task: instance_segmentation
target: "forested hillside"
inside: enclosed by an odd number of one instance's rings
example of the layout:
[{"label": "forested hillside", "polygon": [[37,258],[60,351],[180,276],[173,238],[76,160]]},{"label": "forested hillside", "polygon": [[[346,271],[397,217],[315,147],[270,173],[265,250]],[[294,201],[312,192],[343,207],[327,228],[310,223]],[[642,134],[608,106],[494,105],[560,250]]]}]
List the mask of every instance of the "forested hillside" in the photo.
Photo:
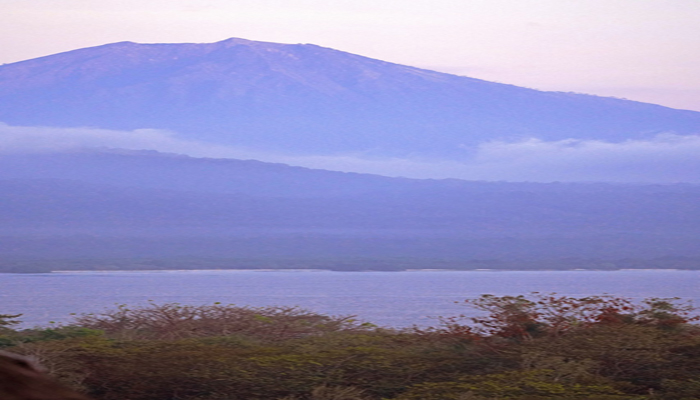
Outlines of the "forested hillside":
[{"label": "forested hillside", "polygon": [[256,267],[358,269],[449,268],[557,269],[586,268],[698,268],[686,261],[700,258],[700,186],[688,184],[659,185],[588,183],[526,183],[407,179],[318,170],[255,161],[197,158],[151,152],[107,151],[103,150],[48,154],[5,155],[0,158],[0,270],[18,272],[74,269],[127,268],[252,268]]}]

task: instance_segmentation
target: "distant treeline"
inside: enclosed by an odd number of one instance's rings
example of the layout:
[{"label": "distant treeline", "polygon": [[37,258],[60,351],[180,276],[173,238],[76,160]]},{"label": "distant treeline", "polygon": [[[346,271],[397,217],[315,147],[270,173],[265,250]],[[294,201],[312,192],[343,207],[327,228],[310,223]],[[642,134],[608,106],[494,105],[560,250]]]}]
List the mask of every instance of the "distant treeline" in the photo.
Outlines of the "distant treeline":
[{"label": "distant treeline", "polygon": [[491,399],[532,400],[579,399],[598,400],[679,400],[700,398],[700,332],[692,306],[676,299],[648,299],[640,303],[612,296],[575,298],[533,293],[529,296],[483,296],[464,303],[481,311],[479,318],[447,317],[431,328],[386,329],[348,317],[328,316],[292,307],[270,307],[256,308],[217,304],[198,306],[158,304],[132,308],[124,305],[106,313],[77,316],[71,325],[14,330],[19,315],[0,315],[0,348],[37,358],[56,379],[98,400],[487,400]]},{"label": "distant treeline", "polygon": [[420,269],[471,270],[517,270],[521,271],[536,270],[577,270],[663,269],[700,270],[700,257],[683,257],[679,256],[644,259],[588,259],[575,257],[552,259],[472,260],[397,258],[380,259],[370,258],[328,258],[302,259],[294,258],[272,259],[220,258],[190,258],[186,257],[171,259],[151,258],[121,259],[10,259],[0,260],[0,273],[46,273],[56,271],[183,270],[224,269],[317,269],[339,271],[400,271]]}]

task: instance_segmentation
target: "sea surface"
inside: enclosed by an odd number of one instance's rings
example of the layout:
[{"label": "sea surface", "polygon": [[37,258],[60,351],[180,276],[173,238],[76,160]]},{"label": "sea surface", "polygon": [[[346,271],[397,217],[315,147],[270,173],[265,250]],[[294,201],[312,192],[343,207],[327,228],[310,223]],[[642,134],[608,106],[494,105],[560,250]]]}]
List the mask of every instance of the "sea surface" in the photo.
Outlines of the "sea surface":
[{"label": "sea surface", "polygon": [[528,294],[532,292],[551,293],[577,297],[608,294],[640,300],[651,297],[679,297],[700,305],[700,271],[639,270],[605,271],[436,271],[429,270],[398,272],[341,272],[310,270],[279,271],[223,270],[190,271],[60,272],[41,274],[0,274],[0,314],[22,314],[23,327],[46,326],[56,323],[68,323],[72,314],[100,312],[119,304],[136,305],[147,304],[149,300],[159,303],[174,302],[185,304],[211,304],[215,302],[244,306],[297,306],[317,312],[334,315],[357,315],[359,319],[383,326],[402,327],[414,325],[437,326],[436,316],[473,315],[473,310],[457,303],[483,294],[506,295]]}]

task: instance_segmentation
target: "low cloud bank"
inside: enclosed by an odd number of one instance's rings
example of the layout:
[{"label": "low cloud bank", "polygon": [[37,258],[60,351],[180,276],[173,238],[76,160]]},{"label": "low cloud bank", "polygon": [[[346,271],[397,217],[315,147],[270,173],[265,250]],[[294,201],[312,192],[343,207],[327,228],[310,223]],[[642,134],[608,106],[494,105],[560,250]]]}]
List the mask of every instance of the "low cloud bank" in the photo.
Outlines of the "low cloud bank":
[{"label": "low cloud bank", "polygon": [[139,129],[131,131],[123,131],[83,127],[75,128],[31,127],[10,126],[0,122],[0,155],[4,153],[32,153],[69,151],[78,149],[107,147],[134,150],[154,150],[171,153],[186,154],[197,157],[232,157],[244,156],[244,152],[228,147],[177,138],[175,134],[166,130],[148,129]]},{"label": "low cloud bank", "polygon": [[580,181],[584,180],[624,182],[700,182],[700,136],[684,136],[669,134],[662,134],[650,140],[630,140],[619,143],[572,139],[550,142],[533,139],[515,143],[493,142],[480,145],[476,156],[471,163],[477,173],[482,174],[507,176],[511,179],[525,180],[529,176],[536,176],[538,180]]},{"label": "low cloud bank", "polygon": [[550,142],[534,139],[515,142],[495,141],[484,143],[466,152],[463,160],[442,160],[368,157],[361,154],[300,156],[279,154],[183,139],[172,132],[148,129],[129,131],[83,128],[16,127],[0,124],[0,153],[46,152],[65,151],[82,148],[101,147],[159,151],[201,157],[252,159],[316,168],[419,178],[455,178],[475,180],[534,181],[546,182],[557,181],[589,181],[667,183],[685,182],[700,183],[700,136],[664,134],[649,140],[630,140],[618,143],[572,139]]}]

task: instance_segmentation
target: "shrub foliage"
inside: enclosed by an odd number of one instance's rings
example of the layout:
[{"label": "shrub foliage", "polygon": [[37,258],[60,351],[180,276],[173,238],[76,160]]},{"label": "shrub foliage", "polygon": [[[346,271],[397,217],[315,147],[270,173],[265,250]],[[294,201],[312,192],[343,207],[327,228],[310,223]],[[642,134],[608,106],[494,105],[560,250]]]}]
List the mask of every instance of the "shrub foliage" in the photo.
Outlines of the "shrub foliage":
[{"label": "shrub foliage", "polygon": [[700,327],[694,323],[693,308],[677,299],[649,299],[640,303],[612,296],[571,297],[535,293],[528,296],[484,296],[464,302],[481,313],[476,317],[456,316],[442,319],[439,325],[431,328],[385,329],[347,317],[328,316],[294,307],[245,307],[217,304],[200,306],[152,303],[141,307],[120,306],[100,314],[80,315],[70,325],[18,330],[15,315],[0,315],[0,347],[37,358],[54,377],[98,400],[436,400],[499,399],[528,400],[562,399],[621,400],[661,399],[676,400],[700,398]]}]

